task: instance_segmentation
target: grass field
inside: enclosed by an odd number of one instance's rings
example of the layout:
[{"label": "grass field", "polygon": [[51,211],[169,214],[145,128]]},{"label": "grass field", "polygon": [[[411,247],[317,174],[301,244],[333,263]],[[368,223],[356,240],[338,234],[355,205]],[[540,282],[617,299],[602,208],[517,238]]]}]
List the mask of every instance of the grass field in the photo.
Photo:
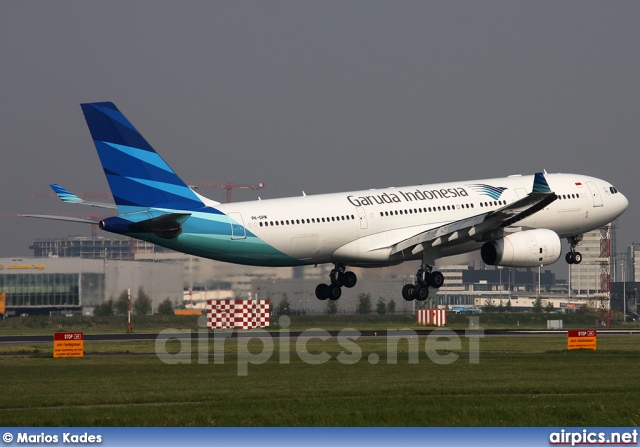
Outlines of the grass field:
[{"label": "grass field", "polygon": [[[247,376],[238,375],[244,341],[226,340],[223,365],[220,356],[198,354],[198,346],[194,342],[191,357],[182,357],[181,364],[166,364],[156,356],[154,342],[99,343],[85,342],[86,357],[79,359],[52,359],[52,345],[0,345],[0,368],[4,389],[0,396],[0,424],[7,426],[486,426],[637,426],[640,422],[640,353],[638,336],[599,336],[597,351],[566,351],[566,337],[486,337],[480,340],[479,363],[470,363],[469,341],[463,337],[459,347],[438,352],[443,355],[451,351],[460,357],[450,364],[435,364],[425,352],[426,338],[418,339],[420,353],[417,364],[409,363],[407,341],[399,342],[397,364],[388,364],[387,341],[380,338],[357,339],[357,349],[362,352],[361,360],[350,365],[338,362],[338,355],[346,349],[335,340],[310,340],[305,347],[309,354],[326,353],[331,359],[315,366],[302,361],[297,353],[295,339],[283,351],[289,354],[289,364],[281,364],[279,343],[275,342],[273,355],[263,364],[249,364]],[[263,348],[261,341],[249,342],[249,352],[256,353]],[[179,341],[169,342],[170,350],[179,350]],[[379,363],[370,363],[372,352],[379,356]],[[214,346],[211,342],[207,347],[211,354]]]}]

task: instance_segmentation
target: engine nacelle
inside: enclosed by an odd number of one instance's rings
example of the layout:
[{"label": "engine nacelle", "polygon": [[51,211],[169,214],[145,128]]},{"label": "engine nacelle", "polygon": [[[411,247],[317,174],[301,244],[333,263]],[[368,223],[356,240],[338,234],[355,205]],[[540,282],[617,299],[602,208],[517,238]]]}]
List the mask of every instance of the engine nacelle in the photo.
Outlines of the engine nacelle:
[{"label": "engine nacelle", "polygon": [[561,257],[561,242],[559,236],[553,231],[546,229],[534,229],[511,234],[497,240],[485,243],[481,249],[482,260],[488,265],[492,265],[514,267],[533,267],[550,264],[555,262]]}]

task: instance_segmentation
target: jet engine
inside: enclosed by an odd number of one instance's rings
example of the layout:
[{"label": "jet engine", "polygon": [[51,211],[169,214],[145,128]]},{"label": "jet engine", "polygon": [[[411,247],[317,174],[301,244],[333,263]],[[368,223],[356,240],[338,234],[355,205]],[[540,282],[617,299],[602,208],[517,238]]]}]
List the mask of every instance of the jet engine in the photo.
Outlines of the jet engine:
[{"label": "jet engine", "polygon": [[550,264],[555,262],[561,257],[561,242],[559,236],[553,231],[546,229],[534,229],[511,234],[497,240],[488,242],[483,245],[481,249],[482,260],[489,265],[505,266],[522,268],[527,267],[533,267]]}]

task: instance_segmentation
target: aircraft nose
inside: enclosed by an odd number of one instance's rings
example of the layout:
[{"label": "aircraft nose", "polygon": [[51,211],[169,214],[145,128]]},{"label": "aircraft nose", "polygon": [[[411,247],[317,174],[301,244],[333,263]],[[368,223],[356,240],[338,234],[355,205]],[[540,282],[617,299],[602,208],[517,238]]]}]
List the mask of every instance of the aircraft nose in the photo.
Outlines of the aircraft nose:
[{"label": "aircraft nose", "polygon": [[623,194],[619,193],[619,199],[621,208],[621,212],[623,212],[628,208],[629,202],[627,198]]}]

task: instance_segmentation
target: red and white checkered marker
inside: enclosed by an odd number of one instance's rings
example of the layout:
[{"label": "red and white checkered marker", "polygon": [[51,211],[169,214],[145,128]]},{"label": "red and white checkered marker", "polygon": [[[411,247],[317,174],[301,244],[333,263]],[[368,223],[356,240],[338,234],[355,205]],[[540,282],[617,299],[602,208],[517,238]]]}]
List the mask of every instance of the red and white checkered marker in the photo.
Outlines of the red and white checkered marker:
[{"label": "red and white checkered marker", "polygon": [[268,327],[270,322],[270,302],[267,300],[207,300],[207,327],[210,329],[248,329]]}]

